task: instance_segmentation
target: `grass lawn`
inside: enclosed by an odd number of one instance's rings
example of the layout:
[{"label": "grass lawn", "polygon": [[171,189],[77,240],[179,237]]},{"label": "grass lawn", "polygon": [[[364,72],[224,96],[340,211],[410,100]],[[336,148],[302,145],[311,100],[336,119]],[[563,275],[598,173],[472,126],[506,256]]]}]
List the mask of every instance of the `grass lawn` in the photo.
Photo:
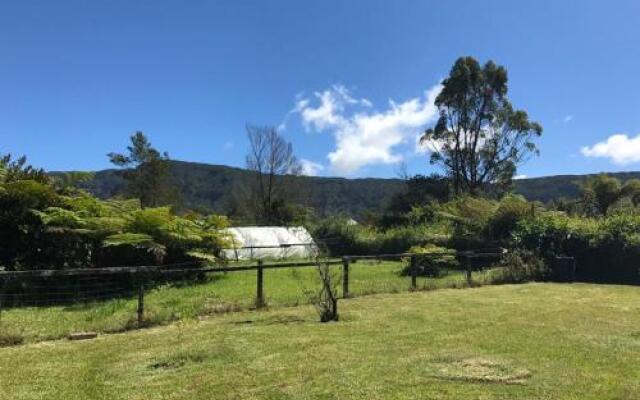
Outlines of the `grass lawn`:
[{"label": "grass lawn", "polygon": [[[26,343],[60,338],[78,331],[119,332],[136,326],[137,294],[133,294],[128,298],[83,304],[48,307],[32,307],[3,310],[0,316],[0,335],[21,336]],[[156,325],[181,320],[188,321],[204,315],[215,314],[232,310],[241,310],[251,308],[255,301],[256,271],[211,274],[205,283],[184,285],[170,284],[148,290],[145,295],[145,313],[148,325]],[[317,270],[312,268],[264,270],[266,303],[271,306],[292,306],[308,303],[308,292],[320,288]],[[399,262],[368,263],[361,261],[352,265],[350,271],[350,293],[355,296],[366,294],[406,292],[410,285],[410,278],[399,274],[404,265]],[[419,288],[461,287],[467,284],[461,272],[451,271],[448,275],[437,279],[418,278]],[[341,267],[335,266],[336,279],[340,291]],[[484,280],[486,273],[477,272],[476,279]]]},{"label": "grass lawn", "polygon": [[54,341],[0,349],[0,398],[13,399],[392,399],[640,399],[640,289],[636,287],[577,284],[527,284],[369,296],[340,301],[341,322],[320,324],[311,306],[231,313],[154,328],[104,336],[85,342]]}]

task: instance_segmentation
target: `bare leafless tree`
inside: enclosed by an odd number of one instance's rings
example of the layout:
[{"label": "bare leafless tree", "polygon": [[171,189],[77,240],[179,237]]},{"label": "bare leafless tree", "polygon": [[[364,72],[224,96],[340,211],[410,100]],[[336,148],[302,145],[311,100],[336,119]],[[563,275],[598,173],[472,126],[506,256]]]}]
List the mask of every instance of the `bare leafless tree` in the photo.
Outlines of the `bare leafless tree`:
[{"label": "bare leafless tree", "polygon": [[255,204],[256,218],[263,223],[278,223],[280,218],[278,216],[285,203],[288,178],[301,173],[301,166],[294,154],[292,144],[288,142],[277,132],[276,128],[269,126],[261,126],[247,125],[246,129],[250,145],[250,151],[246,158],[246,167],[255,173],[255,184],[252,190],[252,197]]},{"label": "bare leafless tree", "polygon": [[319,262],[318,269],[320,279],[321,287],[314,300],[314,304],[320,317],[321,322],[325,322],[338,321],[339,317],[338,310],[338,302],[337,285],[338,279],[333,275],[329,265],[327,263]]}]

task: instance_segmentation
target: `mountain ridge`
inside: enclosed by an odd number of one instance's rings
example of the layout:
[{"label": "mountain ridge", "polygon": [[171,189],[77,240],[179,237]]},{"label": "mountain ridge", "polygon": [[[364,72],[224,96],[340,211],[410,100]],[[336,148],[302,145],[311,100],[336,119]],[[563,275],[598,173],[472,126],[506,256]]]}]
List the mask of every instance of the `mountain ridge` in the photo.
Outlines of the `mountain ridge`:
[{"label": "mountain ridge", "polygon": [[[301,199],[296,199],[299,203],[313,208],[321,215],[341,213],[356,217],[360,217],[370,211],[381,212],[392,197],[404,188],[404,181],[398,178],[377,178],[373,177],[355,178],[307,176],[295,176],[291,181]],[[170,169],[172,178],[182,194],[184,205],[190,208],[204,209],[219,213],[228,213],[232,211],[235,203],[249,185],[252,172],[242,168],[218,164],[172,160]],[[546,202],[563,197],[569,199],[579,196],[579,183],[596,174],[566,174],[514,180],[514,192],[523,195],[528,199]],[[100,198],[113,197],[123,193],[126,183],[115,168],[96,171],[93,179],[80,186]],[[621,172],[607,173],[623,181],[634,178],[640,178],[640,171],[627,171]],[[53,175],[63,173],[63,171],[51,171]]]}]

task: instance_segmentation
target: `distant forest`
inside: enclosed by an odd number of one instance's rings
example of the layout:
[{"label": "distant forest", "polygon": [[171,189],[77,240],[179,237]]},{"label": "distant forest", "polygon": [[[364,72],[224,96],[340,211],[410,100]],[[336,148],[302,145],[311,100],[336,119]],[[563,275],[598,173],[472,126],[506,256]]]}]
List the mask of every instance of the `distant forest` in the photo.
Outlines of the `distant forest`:
[{"label": "distant forest", "polygon": [[[404,181],[400,179],[367,178],[357,179],[299,176],[291,178],[296,198],[291,200],[311,208],[320,216],[343,214],[357,219],[369,212],[377,213],[382,212],[394,195],[405,189]],[[232,212],[237,202],[252,182],[252,172],[244,169],[225,166],[172,160],[170,169],[172,178],[181,195],[184,207],[226,214]],[[514,181],[514,192],[522,195],[531,201],[540,201],[545,203],[562,198],[571,199],[579,198],[580,192],[579,184],[591,175],[560,175],[547,177],[524,179]],[[80,185],[95,195],[104,199],[117,196],[125,191],[126,183],[118,170],[108,169],[96,173],[93,179]],[[640,172],[621,172],[609,174],[623,181],[640,177]]]}]

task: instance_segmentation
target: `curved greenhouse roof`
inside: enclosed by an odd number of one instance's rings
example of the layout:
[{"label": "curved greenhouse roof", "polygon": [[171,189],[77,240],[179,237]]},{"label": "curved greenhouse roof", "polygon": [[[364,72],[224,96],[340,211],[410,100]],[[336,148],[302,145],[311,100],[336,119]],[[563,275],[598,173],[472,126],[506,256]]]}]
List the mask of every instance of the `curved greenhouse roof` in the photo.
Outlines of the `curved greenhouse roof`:
[{"label": "curved greenhouse roof", "polygon": [[267,259],[306,258],[310,258],[318,255],[318,248],[309,232],[303,227],[288,227],[269,226],[265,227],[240,227],[228,228],[226,231],[232,236],[233,242],[233,247],[223,251],[225,258],[232,260]]}]

